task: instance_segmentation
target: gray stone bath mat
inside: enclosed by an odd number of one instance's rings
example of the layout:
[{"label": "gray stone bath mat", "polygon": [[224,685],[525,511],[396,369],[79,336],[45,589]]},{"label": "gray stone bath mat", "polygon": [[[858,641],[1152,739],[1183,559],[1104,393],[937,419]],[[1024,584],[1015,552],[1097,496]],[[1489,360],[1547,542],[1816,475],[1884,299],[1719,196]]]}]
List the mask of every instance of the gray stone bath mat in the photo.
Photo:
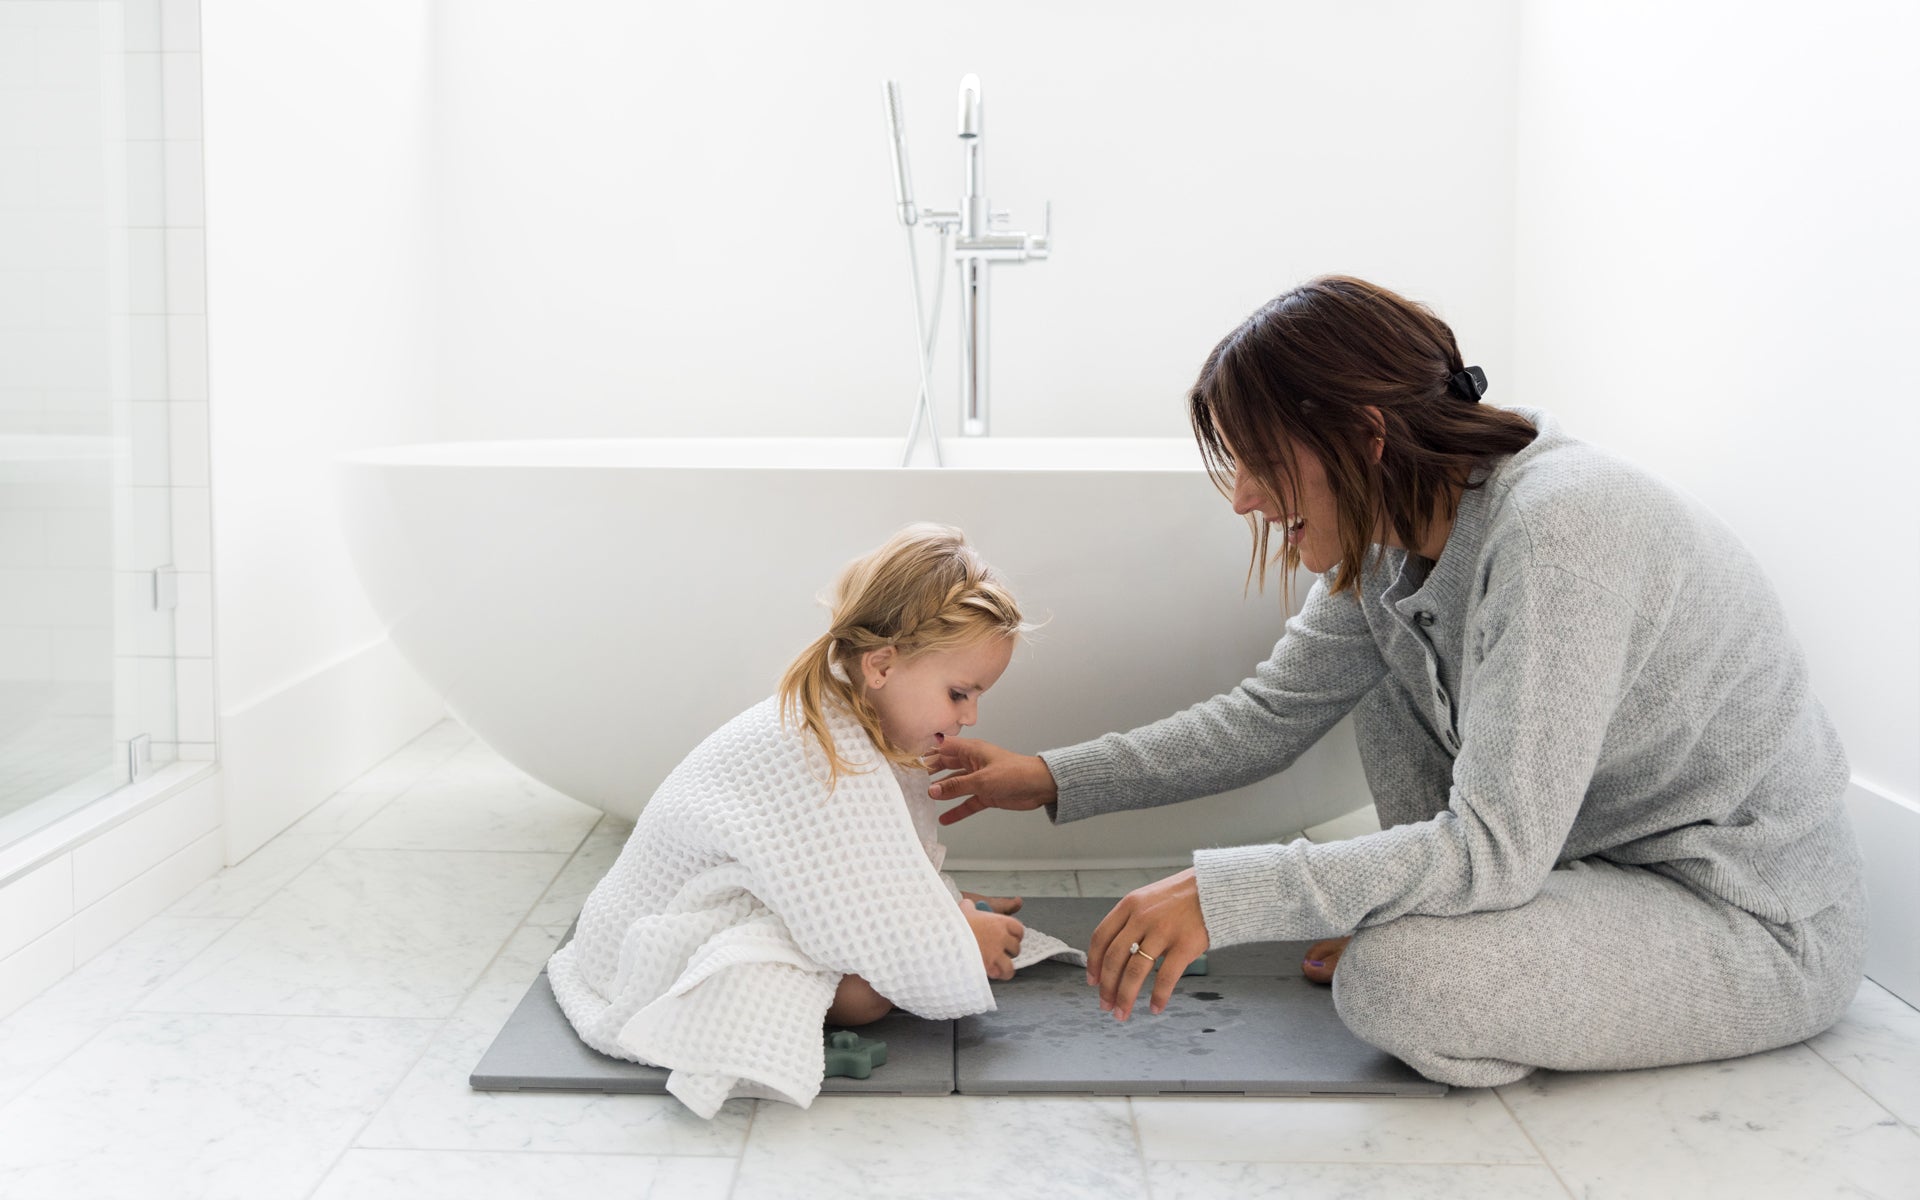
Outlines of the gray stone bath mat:
[{"label": "gray stone bath mat", "polygon": [[[472,1073],[469,1082],[475,1090],[555,1090],[666,1094],[667,1069],[608,1057],[582,1043],[559,1006],[543,970]],[[824,1080],[822,1094],[883,1094],[948,1095],[954,1091],[953,1021],[926,1021],[898,1011],[857,1031],[861,1037],[885,1043],[885,1062],[864,1079],[835,1075]]]},{"label": "gray stone bath mat", "polygon": [[[1305,943],[1268,943],[1211,951],[1208,975],[1183,978],[1165,1012],[1155,1017],[1146,1009],[1146,988],[1127,1023],[1103,1014],[1081,968],[1059,963],[1041,963],[994,987],[997,1011],[954,1021],[926,1021],[899,1011],[857,1032],[886,1044],[886,1061],[865,1080],[835,1075],[824,1080],[821,1094],[1237,1094],[1272,1096],[1346,1094],[1437,1096],[1448,1090],[1353,1036],[1336,1016],[1329,987],[1310,985],[1298,972]],[[469,1078],[476,1090],[544,1089],[665,1094],[666,1070],[607,1057],[582,1044],[563,1015],[542,972]],[[1029,899],[1018,917],[1082,949],[1114,900],[1046,897]]]}]

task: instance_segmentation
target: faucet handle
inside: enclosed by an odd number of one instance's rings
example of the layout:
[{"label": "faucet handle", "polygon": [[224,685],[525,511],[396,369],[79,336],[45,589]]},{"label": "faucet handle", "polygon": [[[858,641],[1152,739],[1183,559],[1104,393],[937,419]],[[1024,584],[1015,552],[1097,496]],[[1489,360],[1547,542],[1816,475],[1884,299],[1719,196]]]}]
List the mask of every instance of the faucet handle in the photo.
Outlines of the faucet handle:
[{"label": "faucet handle", "polygon": [[1042,259],[1049,257],[1051,238],[1051,200],[1045,202],[1043,233],[1037,237],[1031,235],[1027,237],[1026,253],[1029,258]]}]

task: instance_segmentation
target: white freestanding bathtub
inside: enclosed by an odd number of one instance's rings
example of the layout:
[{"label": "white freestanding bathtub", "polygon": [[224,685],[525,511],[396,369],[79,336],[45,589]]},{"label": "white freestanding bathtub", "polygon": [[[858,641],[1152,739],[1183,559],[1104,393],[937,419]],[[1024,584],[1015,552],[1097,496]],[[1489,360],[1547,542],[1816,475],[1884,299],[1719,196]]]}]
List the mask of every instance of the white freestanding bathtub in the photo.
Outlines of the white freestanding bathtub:
[{"label": "white freestanding bathtub", "polygon": [[[351,549],[367,591],[400,650],[478,736],[529,774],[589,805],[634,818],[667,772],[708,732],[773,691],[785,664],[827,626],[822,597],[844,564],[911,520],[953,523],[1009,580],[1029,620],[1045,622],[983,702],[976,735],[1029,753],[1149,722],[1236,685],[1269,652],[1285,621],[1275,588],[1242,596],[1250,539],[1186,439],[948,439],[946,468],[898,468],[899,440],[739,438],[473,442],[383,448],[347,455],[340,468]],[[943,831],[955,864],[1118,866],[1179,862],[1195,847],[1267,842],[1367,803],[1350,733],[1343,726],[1283,775],[1218,797],[1054,827],[1041,814],[982,813]]]}]

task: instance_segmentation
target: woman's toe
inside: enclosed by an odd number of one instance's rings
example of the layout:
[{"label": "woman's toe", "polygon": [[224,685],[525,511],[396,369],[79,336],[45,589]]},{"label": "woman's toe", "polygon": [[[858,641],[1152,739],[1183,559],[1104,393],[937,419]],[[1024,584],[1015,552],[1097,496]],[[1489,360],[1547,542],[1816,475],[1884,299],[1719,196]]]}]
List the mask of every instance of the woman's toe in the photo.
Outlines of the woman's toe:
[{"label": "woman's toe", "polygon": [[1303,975],[1310,981],[1318,983],[1331,983],[1339,959],[1351,937],[1333,938],[1314,943],[1308,950],[1302,964]]}]

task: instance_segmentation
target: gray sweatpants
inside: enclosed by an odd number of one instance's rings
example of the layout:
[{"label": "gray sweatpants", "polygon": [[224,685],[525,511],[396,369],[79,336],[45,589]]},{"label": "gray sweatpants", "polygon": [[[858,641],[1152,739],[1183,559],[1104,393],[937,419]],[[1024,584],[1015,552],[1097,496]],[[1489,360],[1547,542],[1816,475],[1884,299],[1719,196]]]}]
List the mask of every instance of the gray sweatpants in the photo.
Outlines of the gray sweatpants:
[{"label": "gray sweatpants", "polygon": [[[1587,857],[1555,868],[1536,897],[1516,908],[1445,917],[1409,915],[1358,931],[1338,963],[1333,985],[1336,1009],[1355,1034],[1396,1056],[1429,1078],[1457,1086],[1499,1086],[1542,1068],[1568,1071],[1629,1069],[1727,1058],[1789,1045],[1825,1030],[1847,1009],[1859,986],[1866,941],[1867,898],[1857,879],[1840,902],[1789,925],[1774,924],[1650,869]],[[1363,738],[1362,755],[1383,827],[1427,819],[1445,806],[1449,762],[1438,748]],[[1408,714],[1385,711],[1405,701],[1382,688],[1363,718],[1408,719]]]},{"label": "gray sweatpants", "polygon": [[1563,1071],[1629,1069],[1728,1058],[1792,1044],[1827,1029],[1844,1012],[1859,986],[1865,943],[1865,896],[1857,895],[1792,925],[1775,925],[1647,869],[1583,858],[1553,870],[1536,898],[1516,908],[1449,917],[1409,916],[1358,931],[1339,962],[1334,979],[1335,1008],[1354,1033],[1437,1081],[1468,1087],[1508,1084],[1541,1067]]}]

